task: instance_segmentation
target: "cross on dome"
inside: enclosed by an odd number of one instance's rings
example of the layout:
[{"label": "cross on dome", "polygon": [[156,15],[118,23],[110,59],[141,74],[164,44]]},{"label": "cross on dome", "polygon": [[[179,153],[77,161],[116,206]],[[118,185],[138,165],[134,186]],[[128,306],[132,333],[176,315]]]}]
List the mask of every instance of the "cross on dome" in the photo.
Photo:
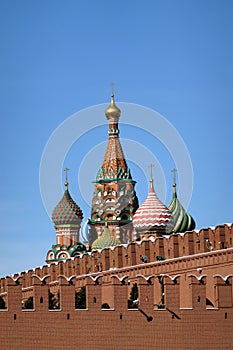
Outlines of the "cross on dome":
[{"label": "cross on dome", "polygon": [[175,168],[170,171],[173,172],[173,183],[176,184],[176,177],[177,169]]},{"label": "cross on dome", "polygon": [[112,94],[114,97],[114,89],[115,83],[113,82],[111,84]]},{"label": "cross on dome", "polygon": [[149,165],[150,171],[150,188],[153,188],[153,180],[154,182],[153,177],[153,169],[154,165],[152,163]]},{"label": "cross on dome", "polygon": [[66,178],[65,187],[67,191],[68,189],[68,184],[69,186],[68,179],[68,172],[70,169],[66,167],[64,170],[66,173]]},{"label": "cross on dome", "polygon": [[119,119],[121,114],[121,110],[116,106],[114,96],[114,89],[115,83],[111,83],[112,94],[111,95],[111,100],[110,104],[105,111],[106,118],[113,121],[118,122]]}]

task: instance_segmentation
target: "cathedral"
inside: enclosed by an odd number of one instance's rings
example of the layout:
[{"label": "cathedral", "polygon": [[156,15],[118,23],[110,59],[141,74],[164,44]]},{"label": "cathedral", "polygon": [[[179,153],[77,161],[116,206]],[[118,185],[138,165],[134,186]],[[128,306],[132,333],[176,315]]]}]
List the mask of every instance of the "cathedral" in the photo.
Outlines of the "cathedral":
[{"label": "cathedral", "polygon": [[[56,243],[48,252],[46,258],[47,263],[63,260],[87,252],[90,248],[92,251],[98,250],[145,239],[149,239],[154,241],[156,237],[189,231],[195,229],[195,222],[191,216],[183,208],[177,197],[175,176],[173,186],[174,190],[173,197],[168,207],[160,201],[155,192],[151,166],[151,176],[148,195],[145,201],[140,206],[135,189],[136,182],[132,177],[130,170],[125,159],[119,136],[120,132],[119,127],[119,122],[121,111],[117,106],[115,102],[114,93],[112,93],[110,104],[105,111],[105,115],[108,121],[108,142],[101,166],[98,171],[94,184],[94,191],[92,202],[91,214],[88,223],[89,229],[88,242],[80,242],[79,234],[83,215],[81,209],[72,198],[68,189],[68,169],[66,169],[66,178],[64,195],[53,211],[52,218],[56,232]],[[175,175],[176,168],[173,170]]]},{"label": "cathedral", "polygon": [[80,348],[80,350],[139,349],[171,350],[175,348],[182,350],[195,350],[232,349],[233,337],[233,223],[195,230],[195,222],[191,215],[185,210],[177,195],[176,172],[174,168],[173,194],[167,206],[157,197],[152,171],[152,164],[147,198],[140,204],[135,189],[136,180],[133,179],[122,149],[119,136],[119,120],[121,112],[116,104],[112,93],[110,104],[105,112],[108,123],[108,143],[95,180],[90,216],[88,220],[88,233],[85,240],[80,232],[83,224],[83,211],[70,194],[67,167],[63,196],[51,214],[57,238],[46,256],[45,265],[0,278],[0,349],[49,350]]}]

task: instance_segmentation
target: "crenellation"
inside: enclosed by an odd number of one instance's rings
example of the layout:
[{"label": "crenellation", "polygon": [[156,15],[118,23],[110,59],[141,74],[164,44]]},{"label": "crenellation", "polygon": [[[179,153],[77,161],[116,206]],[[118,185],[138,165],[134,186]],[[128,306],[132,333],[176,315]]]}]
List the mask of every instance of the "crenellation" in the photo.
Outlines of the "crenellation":
[{"label": "crenellation", "polygon": [[154,286],[153,284],[154,276],[152,276],[149,279],[144,277],[144,275],[137,275],[138,295],[138,305],[140,309],[141,309],[145,312],[151,312],[154,308]]},{"label": "crenellation", "polygon": [[48,275],[49,273],[49,265],[43,265],[41,269],[42,269],[42,276]]},{"label": "crenellation", "polygon": [[[173,310],[184,308],[196,309],[219,308],[232,308],[233,304],[232,281],[233,275],[226,276],[216,275],[207,276],[205,273],[200,275],[183,273],[174,275],[166,274],[152,274],[150,275],[137,273],[131,276],[128,270],[129,274],[117,275],[114,271],[106,275],[97,274],[95,277],[89,276],[83,276],[79,277],[73,276],[70,278],[60,275],[57,281],[51,281],[49,276],[43,279],[34,274],[32,277],[32,286],[24,289],[20,283],[20,278],[16,281],[11,277],[6,277],[6,292],[2,293],[7,295],[7,310],[13,312],[18,312],[22,310],[22,301],[25,301],[29,296],[33,296],[34,311],[44,312],[48,311],[48,290],[57,295],[60,292],[60,307],[61,311],[72,312],[75,307],[74,300],[75,290],[79,290],[82,286],[86,286],[87,310],[100,310],[103,302],[108,303],[113,310],[127,310],[127,301],[130,289],[133,283],[137,283],[139,292],[139,307],[144,310],[153,310],[154,306],[167,308]],[[208,298],[210,303],[208,304],[206,299],[207,295],[208,284],[210,284],[216,299]],[[188,296],[188,303],[182,302],[182,298]]]},{"label": "crenellation", "polygon": [[34,270],[34,274],[35,274],[40,277],[44,276],[43,275],[43,273],[40,267],[36,267]]},{"label": "crenellation", "polygon": [[224,249],[225,247],[225,233],[226,229],[227,229],[225,225],[220,225],[215,228],[215,248],[216,250],[220,249]]},{"label": "crenellation", "polygon": [[195,274],[190,274],[189,276],[188,274],[189,282],[189,288],[190,304],[190,308],[194,309],[199,308],[206,308],[206,275],[199,276],[193,275]]},{"label": "crenellation", "polygon": [[65,267],[67,266],[67,261],[65,265],[63,262],[64,261],[59,261],[57,264],[57,275],[62,275],[64,274],[66,269]]},{"label": "crenellation", "polygon": [[176,275],[173,279],[172,277],[168,275],[166,275],[162,276],[163,280],[162,281],[164,285],[164,301],[165,307],[170,309],[174,311],[178,310],[180,307],[180,275]]},{"label": "crenellation", "polygon": [[208,247],[209,237],[209,229],[207,228],[203,229],[201,229],[199,233],[200,247],[200,252],[205,252],[209,251],[209,245]]},{"label": "crenellation", "polygon": [[38,279],[34,278],[33,281],[33,305],[36,312],[47,312],[49,308],[48,294],[49,292],[49,285],[46,283],[44,283]]},{"label": "crenellation", "polygon": [[101,309],[102,301],[102,290],[101,285],[98,281],[94,281],[91,277],[88,276],[87,275],[85,284],[86,288],[86,299],[87,309],[90,311],[94,311],[99,310]]},{"label": "crenellation", "polygon": [[119,268],[123,267],[123,256],[125,253],[125,248],[121,245],[122,246],[117,246],[114,248],[112,256],[113,256],[115,264],[114,264],[115,266],[113,267]]},{"label": "crenellation", "polygon": [[7,292],[6,305],[8,312],[15,313],[16,313],[22,310],[22,287],[20,284],[20,279],[14,280],[12,277],[8,276],[6,278],[6,288]]},{"label": "crenellation", "polygon": [[111,250],[106,248],[102,250],[100,254],[102,263],[102,270],[104,271],[109,270],[110,267],[113,267],[111,266],[110,265],[110,258]]},{"label": "crenellation", "polygon": [[190,255],[194,254],[194,233],[192,232],[186,232],[183,237],[183,255]]},{"label": "crenellation", "polygon": [[178,237],[180,237],[176,234],[174,234],[169,237],[169,245],[170,253],[170,257],[175,258],[179,256],[179,246]]},{"label": "crenellation", "polygon": [[51,277],[51,281],[53,281],[57,279],[57,264],[55,263],[51,263],[49,267],[49,273]]},{"label": "crenellation", "polygon": [[31,268],[30,271],[29,269],[25,275],[25,287],[32,285],[32,281],[31,276],[34,272]]},{"label": "crenellation", "polygon": [[127,253],[126,259],[127,257],[126,261],[127,265],[131,266],[136,265],[139,263],[137,258],[136,255],[136,250],[138,247],[136,243],[134,242],[130,242],[132,243],[128,244],[127,249],[127,251],[126,255]]},{"label": "crenellation", "polygon": [[[164,246],[167,246],[163,244],[165,243],[163,242],[167,239],[164,237],[157,237],[159,238],[155,239],[155,250],[157,254],[156,257],[156,259],[159,259],[159,257],[165,257],[165,251]],[[166,255],[168,258],[173,257],[170,254],[170,248],[168,248],[168,251]]]},{"label": "crenellation", "polygon": [[[33,311],[46,312],[48,304],[48,289],[56,296],[60,293],[60,309],[71,313],[73,306],[73,294],[83,286],[87,286],[87,303],[92,310],[101,309],[102,303],[108,303],[111,309],[122,309],[119,299],[123,300],[123,294],[127,310],[127,301],[130,285],[124,290],[122,282],[127,275],[131,285],[135,282],[139,283],[140,296],[149,300],[143,307],[147,308],[153,299],[153,305],[161,303],[161,284],[158,276],[164,276],[164,303],[169,309],[182,308],[189,308],[193,310],[211,308],[232,308],[233,293],[232,289],[233,255],[233,248],[214,250],[178,257],[162,260],[150,260],[158,251],[155,247],[164,246],[164,242],[169,242],[170,255],[176,255],[174,245],[189,242],[189,250],[191,242],[195,240],[196,232],[186,232],[182,238],[178,235],[168,238],[156,238],[154,242],[147,240],[140,243],[133,243],[126,246],[118,246],[113,249],[106,249],[75,257],[64,262],[53,263],[14,275],[1,278],[1,295],[9,311],[17,313],[22,310],[22,305],[29,297],[33,296]],[[211,241],[215,232],[210,228],[199,232],[199,238],[203,241],[202,248],[203,250],[206,237]],[[223,242],[225,231],[229,236],[232,231],[232,226],[225,225],[217,227],[218,236]],[[154,276],[149,284],[147,280],[148,276]],[[142,257],[147,257],[149,261],[142,261]],[[174,279],[176,275],[181,276],[175,281]],[[132,266],[132,261],[138,262]],[[119,298],[117,292],[122,293]],[[94,303],[94,296],[98,300]]]},{"label": "crenellation", "polygon": [[74,274],[78,276],[81,275],[81,269],[80,264],[81,258],[80,256],[76,256],[73,261],[74,265]]},{"label": "crenellation", "polygon": [[126,274],[121,280],[118,276],[117,276],[113,274],[111,277],[112,289],[113,301],[112,299],[113,305],[113,309],[117,312],[125,312],[128,308],[128,278]]},{"label": "crenellation", "polygon": [[60,299],[60,307],[62,311],[66,311],[69,312],[75,309],[75,286],[71,278],[69,281],[66,277],[62,276],[60,276],[58,280],[59,285]]},{"label": "crenellation", "polygon": [[91,273],[91,258],[89,254],[84,254],[81,259],[81,263],[80,267],[81,267],[80,273],[81,275],[83,274],[87,274]]},{"label": "crenellation", "polygon": [[91,254],[91,271],[93,272],[97,272],[101,270],[102,269],[100,263],[100,255],[98,251],[93,251]]},{"label": "crenellation", "polygon": [[72,259],[68,259],[67,258],[66,263],[64,267],[64,270],[65,276],[70,277],[74,275],[74,264]]},{"label": "crenellation", "polygon": [[233,300],[232,296],[233,296],[232,288],[232,284],[233,276],[229,276],[224,277],[220,275],[214,275],[215,283],[215,295],[216,307],[221,308],[232,308],[233,306]]}]

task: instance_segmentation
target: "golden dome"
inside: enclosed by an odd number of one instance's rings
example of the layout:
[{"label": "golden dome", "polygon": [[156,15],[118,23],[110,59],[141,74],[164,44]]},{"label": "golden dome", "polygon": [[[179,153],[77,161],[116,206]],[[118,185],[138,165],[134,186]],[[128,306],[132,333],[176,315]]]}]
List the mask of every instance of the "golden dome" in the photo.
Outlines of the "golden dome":
[{"label": "golden dome", "polygon": [[113,92],[111,96],[111,100],[110,104],[105,111],[106,118],[109,120],[110,119],[116,119],[118,120],[120,116],[121,112],[121,110],[116,106],[114,98],[114,94]]}]

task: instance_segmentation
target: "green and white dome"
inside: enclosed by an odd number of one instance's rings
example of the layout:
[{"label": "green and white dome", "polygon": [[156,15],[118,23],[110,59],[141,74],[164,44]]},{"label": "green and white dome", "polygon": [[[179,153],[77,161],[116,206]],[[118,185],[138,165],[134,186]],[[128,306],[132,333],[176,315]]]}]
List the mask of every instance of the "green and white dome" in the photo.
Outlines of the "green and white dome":
[{"label": "green and white dome", "polygon": [[105,225],[104,230],[104,232],[93,242],[92,247],[92,251],[106,248],[114,247],[120,244],[120,242],[117,238],[112,236],[110,233],[107,225]]},{"label": "green and white dome", "polygon": [[174,183],[173,186],[174,190],[172,199],[168,207],[173,216],[175,224],[173,229],[173,233],[185,233],[183,232],[194,230],[196,225],[194,220],[190,214],[185,210],[179,201],[177,197],[176,188],[176,183]]}]

